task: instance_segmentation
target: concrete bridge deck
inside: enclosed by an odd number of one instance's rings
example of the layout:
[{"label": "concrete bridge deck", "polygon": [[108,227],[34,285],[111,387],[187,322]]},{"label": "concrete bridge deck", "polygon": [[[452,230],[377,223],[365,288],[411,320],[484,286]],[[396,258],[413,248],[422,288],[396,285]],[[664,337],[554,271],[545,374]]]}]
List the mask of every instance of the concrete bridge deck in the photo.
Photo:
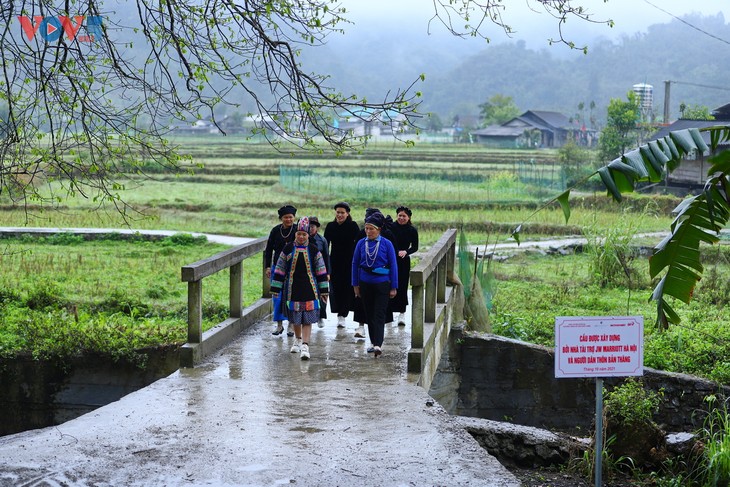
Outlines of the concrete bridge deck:
[{"label": "concrete bridge deck", "polygon": [[310,362],[288,352],[293,338],[271,336],[269,323],[258,323],[194,369],[182,369],[122,399],[61,425],[0,438],[0,485],[49,486],[271,486],[275,485],[330,486],[518,486],[520,482],[471,438],[406,372],[407,353],[410,343],[410,327],[387,326],[383,357],[376,359],[366,352],[368,341],[354,339],[352,322],[345,330],[337,329],[335,319],[329,319],[325,328],[313,330]]}]

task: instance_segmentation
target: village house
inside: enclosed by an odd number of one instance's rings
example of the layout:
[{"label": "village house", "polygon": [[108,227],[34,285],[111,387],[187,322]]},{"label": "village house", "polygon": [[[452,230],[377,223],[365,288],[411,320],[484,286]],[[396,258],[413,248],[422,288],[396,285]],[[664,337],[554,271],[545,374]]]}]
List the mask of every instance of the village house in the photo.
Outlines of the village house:
[{"label": "village house", "polygon": [[[684,156],[684,161],[678,168],[667,176],[666,184],[670,185],[694,187],[702,187],[707,179],[707,171],[710,165],[707,161],[708,153],[700,154],[693,153]],[[711,111],[714,120],[696,120],[680,119],[662,128],[651,136],[650,140],[656,140],[665,137],[669,132],[693,128],[703,128],[718,125],[730,125],[730,103]],[[719,150],[726,150],[730,148],[730,142],[720,142]],[[701,133],[705,143],[709,146],[710,142],[709,133]]]},{"label": "village house", "polygon": [[387,111],[379,115],[379,120],[373,120],[373,115],[370,111],[364,110],[340,116],[334,123],[335,128],[342,133],[347,133],[353,136],[358,137],[366,136],[376,139],[382,136],[392,137],[394,133],[401,135],[408,131],[408,127],[406,124],[405,115],[399,113]]},{"label": "village house", "polygon": [[470,133],[475,142],[491,147],[504,148],[558,148],[563,146],[568,140],[572,140],[578,145],[589,147],[593,146],[597,139],[597,132],[586,127],[558,112],[529,110],[522,114],[500,125],[493,125]]}]

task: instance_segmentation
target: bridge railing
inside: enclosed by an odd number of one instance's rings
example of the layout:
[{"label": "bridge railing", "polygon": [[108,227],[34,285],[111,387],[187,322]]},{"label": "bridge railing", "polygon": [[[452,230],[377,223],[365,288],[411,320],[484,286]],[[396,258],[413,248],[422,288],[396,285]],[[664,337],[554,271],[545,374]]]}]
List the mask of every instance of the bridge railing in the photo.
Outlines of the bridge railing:
[{"label": "bridge railing", "polygon": [[[263,266],[260,255],[265,248],[267,239],[263,237],[221,252],[212,256],[181,268],[181,280],[188,283],[188,321],[187,342],[180,350],[180,367],[192,367],[202,359],[230,341],[245,328],[262,319],[270,313],[270,300],[269,296],[270,284],[263,271]],[[229,299],[229,318],[203,333],[202,326],[203,278],[226,270],[230,270]],[[258,256],[257,264],[262,270],[262,297],[248,307],[243,308],[243,261]]]},{"label": "bridge railing", "polygon": [[411,348],[408,354],[408,372],[420,374],[419,384],[428,390],[434,376],[453,321],[459,317],[462,310],[455,310],[454,288],[448,285],[449,278],[454,272],[457,229],[448,229],[430,250],[421,256],[419,262],[410,272],[410,282],[412,290],[411,312],[412,316]]},{"label": "bridge railing", "polygon": [[[181,267],[181,280],[188,283],[188,332],[187,343],[180,349],[180,366],[191,367],[233,339],[246,328],[270,314],[270,281],[266,278],[261,261],[255,264],[261,266],[262,296],[255,302],[243,310],[243,261],[259,255],[265,249],[266,237],[255,240],[229,249],[197,262]],[[408,353],[408,372],[420,374],[419,382],[425,389],[429,387],[435,373],[452,324],[459,315],[454,308],[454,291],[447,281],[454,271],[457,231],[449,228],[427,252],[419,255],[420,260],[410,272],[412,295],[411,311],[412,319],[411,348]],[[229,317],[206,332],[202,330],[203,279],[226,269],[230,271],[229,299],[230,309]]]}]

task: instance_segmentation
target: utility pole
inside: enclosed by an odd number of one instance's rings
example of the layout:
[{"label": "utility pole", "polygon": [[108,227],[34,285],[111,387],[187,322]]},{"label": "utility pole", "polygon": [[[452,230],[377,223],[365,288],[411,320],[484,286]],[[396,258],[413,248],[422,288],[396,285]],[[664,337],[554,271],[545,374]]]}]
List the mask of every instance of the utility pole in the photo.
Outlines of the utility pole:
[{"label": "utility pole", "polygon": [[669,124],[670,108],[670,83],[693,86],[709,89],[715,89],[719,90],[730,91],[730,87],[726,87],[707,85],[688,82],[673,80],[665,80],[664,114],[664,123],[668,125]]},{"label": "utility pole", "polygon": [[670,88],[671,80],[664,80],[665,88],[664,103],[663,116],[664,120],[663,121],[664,125],[669,125],[670,121],[669,119],[670,113]]}]

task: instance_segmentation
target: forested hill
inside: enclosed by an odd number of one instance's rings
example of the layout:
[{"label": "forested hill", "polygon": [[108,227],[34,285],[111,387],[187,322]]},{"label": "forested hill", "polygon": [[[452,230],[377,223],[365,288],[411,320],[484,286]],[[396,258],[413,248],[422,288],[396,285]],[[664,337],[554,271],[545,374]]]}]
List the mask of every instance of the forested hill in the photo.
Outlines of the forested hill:
[{"label": "forested hill", "polygon": [[714,16],[689,15],[683,18],[687,23],[678,20],[649,26],[646,33],[623,38],[617,42],[597,40],[589,44],[588,55],[576,52],[565,55],[565,46],[550,46],[537,50],[528,49],[522,41],[487,46],[481,51],[464,55],[451,41],[435,47],[410,40],[409,36],[398,37],[397,42],[378,40],[377,32],[368,38],[351,37],[347,41],[328,46],[307,60],[313,67],[332,74],[332,84],[344,92],[354,92],[377,98],[398,85],[405,85],[424,72],[427,81],[418,87],[423,93],[423,110],[438,113],[445,123],[455,115],[473,115],[479,112],[478,106],[496,94],[511,96],[520,110],[553,110],[575,115],[579,102],[589,106],[592,101],[596,104],[595,115],[602,120],[610,98],[624,98],[635,83],[653,84],[655,113],[661,118],[663,111],[665,79],[675,81],[671,86],[671,119],[679,116],[679,103],[704,105],[712,109],[730,102],[730,27],[721,13]]}]

